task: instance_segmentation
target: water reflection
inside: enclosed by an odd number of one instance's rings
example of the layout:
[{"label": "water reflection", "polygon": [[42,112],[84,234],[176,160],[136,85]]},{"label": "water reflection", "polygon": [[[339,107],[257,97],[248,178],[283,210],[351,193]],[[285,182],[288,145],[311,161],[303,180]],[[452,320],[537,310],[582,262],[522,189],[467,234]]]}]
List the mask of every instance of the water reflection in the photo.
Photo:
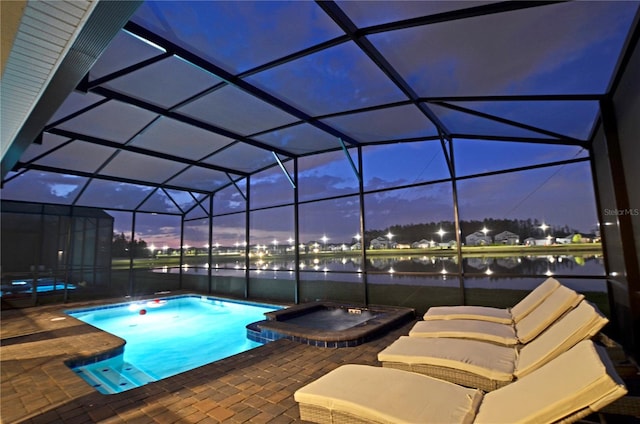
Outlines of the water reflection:
[{"label": "water reflection", "polygon": [[[476,274],[555,275],[559,274],[601,276],[606,275],[602,255],[586,255],[582,256],[566,255],[542,255],[535,256],[485,257],[464,257],[462,263],[462,268],[465,274]],[[366,270],[370,272],[403,273],[439,273],[443,275],[460,272],[457,256],[442,257],[444,256],[409,255],[407,256],[376,256],[367,258]],[[319,256],[301,259],[300,272],[355,273],[364,272],[360,256]],[[265,258],[250,262],[250,270],[254,272],[275,272],[292,273],[295,269],[295,261],[291,258]],[[237,260],[215,261],[211,267],[213,273],[228,270],[241,271],[245,269],[245,261]],[[183,266],[182,271],[187,273],[208,274],[209,263],[199,265]],[[178,272],[178,269],[163,267],[162,272]]]},{"label": "water reflection", "polygon": [[464,271],[467,273],[483,273],[490,275],[497,273],[544,275],[566,274],[571,275],[580,275],[605,276],[603,256],[599,255],[580,256],[566,255],[555,256],[551,255],[544,256],[527,256],[511,257],[489,258],[468,258],[464,259]]}]

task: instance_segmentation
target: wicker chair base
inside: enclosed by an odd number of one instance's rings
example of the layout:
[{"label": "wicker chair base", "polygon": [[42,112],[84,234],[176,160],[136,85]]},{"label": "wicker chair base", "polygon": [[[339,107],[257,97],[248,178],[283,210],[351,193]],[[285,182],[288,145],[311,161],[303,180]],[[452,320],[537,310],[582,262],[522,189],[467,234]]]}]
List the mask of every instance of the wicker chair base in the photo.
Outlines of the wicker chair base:
[{"label": "wicker chair base", "polygon": [[636,396],[625,396],[606,406],[599,411],[603,413],[620,415],[631,416],[640,418],[640,397]]},{"label": "wicker chair base", "polygon": [[392,368],[426,375],[444,380],[467,387],[477,388],[486,392],[492,391],[509,384],[514,380],[506,381],[502,381],[494,380],[465,371],[456,369],[425,364],[413,364],[394,362],[382,362],[382,367]]},{"label": "wicker chair base", "polygon": [[299,403],[300,416],[302,420],[323,424],[332,424],[336,423],[347,424],[384,424],[371,420],[366,420],[354,415],[342,411],[330,410],[330,409],[314,405]]},{"label": "wicker chair base", "polygon": [[[366,420],[351,414],[344,412],[332,410],[314,405],[300,403],[299,407],[301,419],[306,421],[323,424],[385,424],[376,421]],[[556,422],[555,424],[567,424],[574,423],[594,413],[590,408],[584,408]]]}]

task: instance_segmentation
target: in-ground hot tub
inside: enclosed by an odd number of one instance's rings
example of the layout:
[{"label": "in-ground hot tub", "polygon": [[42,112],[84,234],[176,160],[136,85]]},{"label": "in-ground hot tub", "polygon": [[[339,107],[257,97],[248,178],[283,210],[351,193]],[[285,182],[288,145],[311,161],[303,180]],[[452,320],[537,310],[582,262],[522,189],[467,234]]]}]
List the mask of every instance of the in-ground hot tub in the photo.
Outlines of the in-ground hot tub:
[{"label": "in-ground hot tub", "polygon": [[247,338],[258,342],[265,343],[283,338],[315,346],[335,348],[356,346],[380,335],[415,318],[415,310],[410,308],[383,306],[360,307],[331,302],[311,302],[272,312],[266,313],[266,320],[253,323],[247,326]]}]

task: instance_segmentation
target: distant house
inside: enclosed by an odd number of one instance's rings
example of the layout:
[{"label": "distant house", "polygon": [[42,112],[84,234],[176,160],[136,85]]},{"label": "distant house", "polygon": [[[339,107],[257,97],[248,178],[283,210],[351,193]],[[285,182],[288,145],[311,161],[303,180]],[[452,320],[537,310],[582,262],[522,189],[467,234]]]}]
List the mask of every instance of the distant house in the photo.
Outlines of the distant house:
[{"label": "distant house", "polygon": [[492,238],[479,231],[477,231],[471,234],[470,234],[465,237],[465,242],[467,246],[472,246],[487,245],[492,243]]},{"label": "distant house", "polygon": [[450,249],[455,248],[457,247],[457,243],[455,239],[449,239],[451,240],[440,242],[435,242],[431,244],[431,247],[442,249]]},{"label": "distant house", "polygon": [[532,237],[528,238],[524,240],[524,245],[529,246],[546,246],[551,245],[551,240],[553,240],[549,238],[541,239],[536,239]]},{"label": "distant house", "polygon": [[558,244],[571,244],[573,239],[573,235],[570,235],[566,237],[559,237],[555,239],[555,242]]},{"label": "distant house", "polygon": [[516,245],[520,243],[520,240],[518,235],[509,231],[504,231],[494,236],[495,243],[499,244],[512,245]]},{"label": "distant house", "polygon": [[388,239],[384,237],[380,236],[375,239],[372,240],[370,244],[370,249],[387,249],[392,248],[396,245],[393,243]]},{"label": "distant house", "polygon": [[580,234],[579,233],[575,233],[562,238],[556,238],[556,243],[559,244],[564,244],[579,243],[590,242],[590,238],[588,237],[584,237]]},{"label": "distant house", "polygon": [[413,248],[420,248],[422,249],[435,247],[436,245],[435,241],[431,241],[424,239],[420,240],[420,241],[412,243],[411,246]]},{"label": "distant house", "polygon": [[379,237],[372,240],[369,247],[371,249],[381,249],[386,248],[387,244],[387,240],[383,237]]}]

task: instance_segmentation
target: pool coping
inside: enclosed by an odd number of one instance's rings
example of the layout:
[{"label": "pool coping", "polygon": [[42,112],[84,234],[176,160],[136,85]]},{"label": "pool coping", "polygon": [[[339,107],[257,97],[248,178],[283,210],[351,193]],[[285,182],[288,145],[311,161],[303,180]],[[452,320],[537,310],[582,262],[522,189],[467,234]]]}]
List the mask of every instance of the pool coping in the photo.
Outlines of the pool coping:
[{"label": "pool coping", "polygon": [[66,314],[87,312],[99,310],[118,308],[133,303],[147,303],[156,299],[176,299],[194,297],[194,298],[203,299],[214,301],[221,301],[230,303],[241,304],[270,308],[284,308],[284,305],[247,300],[241,300],[211,295],[203,295],[195,293],[183,293],[179,294],[169,293],[164,293],[151,296],[147,296],[135,299],[121,301],[114,303],[108,303],[97,305],[82,307],[78,307],[62,310]]},{"label": "pool coping", "polygon": [[[351,347],[359,345],[407,322],[415,319],[415,310],[411,308],[376,305],[370,305],[366,307],[343,303],[324,301],[317,301],[292,306],[282,310],[266,313],[266,320],[253,323],[247,326],[247,338],[262,343],[266,343],[283,338],[301,343],[319,347],[334,348]],[[309,328],[287,322],[284,318],[298,316],[306,312],[326,307],[332,308],[353,309],[373,311],[379,314],[371,319],[347,329],[336,331],[331,331]]]}]

